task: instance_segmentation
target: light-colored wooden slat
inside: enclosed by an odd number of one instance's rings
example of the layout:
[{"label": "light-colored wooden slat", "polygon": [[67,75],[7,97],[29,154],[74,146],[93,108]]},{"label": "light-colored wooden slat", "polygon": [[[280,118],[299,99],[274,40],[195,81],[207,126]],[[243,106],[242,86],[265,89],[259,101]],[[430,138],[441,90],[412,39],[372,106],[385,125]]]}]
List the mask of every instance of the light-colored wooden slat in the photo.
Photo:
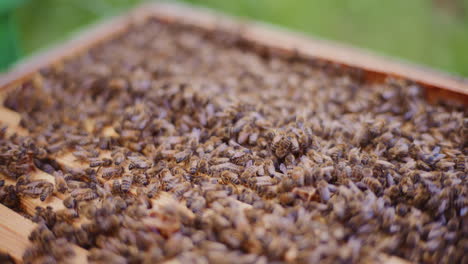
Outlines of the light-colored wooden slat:
[{"label": "light-colored wooden slat", "polygon": [[30,233],[35,227],[33,223],[1,204],[0,205],[0,250],[6,252],[12,256],[16,261],[21,261],[23,253],[30,244],[28,237]]},{"label": "light-colored wooden slat", "polygon": [[[12,256],[17,262],[22,262],[22,256],[26,249],[30,244],[28,237],[31,232],[36,226],[36,224],[25,218],[1,204],[0,205],[0,251],[6,252]],[[66,261],[68,263],[87,263],[87,251],[82,248],[75,246],[73,248],[75,255]]]},{"label": "light-colored wooden slat", "polygon": [[[88,263],[87,257],[88,255],[88,251],[80,247],[76,246],[72,247],[74,248],[75,255],[70,259],[70,262],[74,264],[79,264]],[[394,263],[397,264],[399,263]]]},{"label": "light-colored wooden slat", "polygon": [[390,264],[409,264],[410,262],[408,261],[395,256],[383,255],[383,254],[379,256],[380,258],[381,263]]},{"label": "light-colored wooden slat", "polygon": [[12,133],[16,133],[19,135],[23,135],[23,136],[27,134],[27,131],[21,127],[19,125],[21,119],[21,115],[18,113],[2,106],[0,106],[0,126],[8,126],[7,135],[8,136],[14,134]]},{"label": "light-colored wooden slat", "polygon": [[19,125],[21,118],[21,116],[16,112],[5,107],[0,107],[0,117],[1,115],[0,121],[5,124],[9,126],[13,126],[16,127]]}]

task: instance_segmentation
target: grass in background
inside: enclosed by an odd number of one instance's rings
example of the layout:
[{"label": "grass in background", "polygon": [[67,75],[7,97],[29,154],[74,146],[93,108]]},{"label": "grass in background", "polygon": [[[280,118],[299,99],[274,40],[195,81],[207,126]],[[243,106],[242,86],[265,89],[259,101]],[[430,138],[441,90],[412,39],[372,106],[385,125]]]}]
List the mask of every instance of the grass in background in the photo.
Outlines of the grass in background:
[{"label": "grass in background", "polygon": [[[348,1],[334,0],[202,0],[185,0],[188,2],[213,8],[229,14],[268,22],[327,39],[335,40],[429,66],[468,77],[468,0],[394,0],[390,1],[358,0]],[[19,35],[22,51],[27,55],[49,45],[63,40],[73,32],[103,17],[120,13],[143,0],[31,0],[15,12],[15,17],[20,29]],[[456,9],[435,7],[435,1],[460,4]],[[461,8],[465,9],[465,14],[459,12]]]}]

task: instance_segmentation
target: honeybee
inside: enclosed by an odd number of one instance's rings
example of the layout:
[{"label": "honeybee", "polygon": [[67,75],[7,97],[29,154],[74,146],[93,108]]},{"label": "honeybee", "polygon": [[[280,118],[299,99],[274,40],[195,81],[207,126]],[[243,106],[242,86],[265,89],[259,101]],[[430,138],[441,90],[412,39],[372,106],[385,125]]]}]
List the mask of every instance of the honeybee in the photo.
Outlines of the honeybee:
[{"label": "honeybee", "polygon": [[71,208],[75,208],[76,204],[76,200],[71,196],[69,196],[63,200],[63,203],[65,207],[71,209]]},{"label": "honeybee", "polygon": [[193,155],[190,159],[189,166],[189,171],[191,174],[195,174],[197,172],[199,164],[200,159],[198,157],[194,156]]},{"label": "honeybee", "polygon": [[69,223],[73,222],[73,220],[79,217],[79,215],[75,208],[65,208],[67,209],[62,209],[57,211],[56,216],[59,221],[64,221]]},{"label": "honeybee", "polygon": [[339,144],[331,148],[327,151],[327,153],[334,161],[338,161],[344,154],[346,148],[344,144]]},{"label": "honeybee", "polygon": [[94,190],[87,188],[83,189],[75,189],[71,192],[71,196],[77,201],[87,201],[92,200],[98,198],[98,195]]},{"label": "honeybee", "polygon": [[227,170],[221,173],[221,179],[227,182],[235,184],[239,184],[240,183],[239,179],[238,174],[235,173]]},{"label": "honeybee", "polygon": [[311,186],[307,187],[297,187],[293,188],[291,192],[287,192],[293,194],[299,198],[305,201],[318,200],[318,196],[317,189]]},{"label": "honeybee", "polygon": [[247,153],[250,151],[246,151],[242,150],[244,151],[234,151],[234,153],[230,158],[231,162],[237,165],[244,166],[245,166],[248,161],[252,159],[252,158],[251,154]]},{"label": "honeybee", "polygon": [[257,167],[253,165],[251,166],[246,168],[239,177],[241,181],[245,182],[252,177],[256,177]]},{"label": "honeybee", "polygon": [[203,158],[201,158],[198,164],[198,170],[202,173],[209,173],[210,171],[209,163],[208,163],[207,159]]},{"label": "honeybee", "polygon": [[179,152],[174,155],[174,159],[175,158],[177,163],[183,162],[184,161],[190,158],[192,154],[192,151],[190,149],[186,149],[186,150]]},{"label": "honeybee", "polygon": [[294,204],[295,198],[295,197],[294,193],[287,192],[285,193],[280,194],[278,199],[280,203],[280,204],[288,206]]},{"label": "honeybee", "polygon": [[273,153],[276,157],[281,158],[285,157],[289,152],[292,144],[292,139],[289,137],[283,136],[285,135],[277,134],[273,139],[272,146],[271,144],[271,149]]},{"label": "honeybee", "polygon": [[156,196],[160,189],[160,187],[158,183],[150,183],[146,188],[146,195],[150,198],[152,198]]},{"label": "honeybee", "polygon": [[122,149],[115,149],[111,154],[112,157],[115,165],[119,166],[121,164],[125,161],[126,157]]},{"label": "honeybee", "polygon": [[[264,161],[263,166],[262,166],[258,168],[263,170],[261,171],[267,171],[270,176],[275,174],[276,171],[274,163],[271,159],[268,159]],[[264,175],[264,172],[260,172],[259,175],[262,176]]]},{"label": "honeybee", "polygon": [[23,185],[24,184],[18,184],[21,181],[18,181],[17,185],[17,191],[22,194],[34,197],[39,197],[41,201],[45,201],[49,195],[51,195],[54,189],[54,185],[52,183],[42,180],[38,180],[34,181],[28,182]]},{"label": "honeybee", "polygon": [[287,134],[287,139],[290,143],[290,149],[292,153],[298,153],[300,150],[300,145],[296,135],[294,133],[291,132]]},{"label": "honeybee", "polygon": [[364,177],[362,180],[363,183],[366,184],[367,187],[375,193],[377,194],[381,192],[382,190],[382,185],[378,179],[371,177]]},{"label": "honeybee", "polygon": [[320,195],[320,197],[323,202],[327,202],[330,199],[331,195],[327,182],[323,180],[320,180],[317,185],[317,189]]},{"label": "honeybee", "polygon": [[464,157],[458,157],[456,160],[456,165],[455,165],[457,169],[463,172],[466,172],[466,158]]},{"label": "honeybee", "polygon": [[146,158],[139,156],[129,156],[127,157],[131,162],[128,167],[129,170],[138,169],[147,169],[151,167],[152,166],[151,162],[146,159]]},{"label": "honeybee", "polygon": [[138,175],[134,175],[133,180],[134,178],[134,182],[138,185],[147,185],[149,181],[148,180],[148,179],[145,174],[136,174]]},{"label": "honeybee", "polygon": [[87,161],[90,157],[90,153],[87,151],[83,149],[78,149],[80,150],[73,151],[72,154],[78,162],[79,161],[83,161],[81,162]]},{"label": "honeybee", "polygon": [[98,158],[93,158],[89,160],[90,164],[89,166],[92,167],[100,167],[102,166],[107,167],[111,165],[112,164],[112,160],[107,158],[100,159]]},{"label": "honeybee", "polygon": [[53,175],[55,179],[55,186],[58,192],[64,193],[68,190],[68,186],[63,174],[62,171],[55,171],[53,174]]},{"label": "honeybee", "polygon": [[113,167],[103,168],[102,171],[101,177],[106,180],[108,180],[114,177],[118,177],[122,175],[124,172],[124,168],[120,166],[116,166],[118,167]]},{"label": "honeybee", "polygon": [[408,155],[409,150],[409,146],[405,141],[401,140],[400,139],[396,145],[388,150],[390,157],[404,157]]},{"label": "honeybee", "polygon": [[114,194],[118,194],[122,191],[120,183],[120,180],[114,180],[112,183],[112,193]]},{"label": "honeybee", "polygon": [[121,187],[121,191],[125,193],[129,192],[133,182],[133,176],[129,174],[124,174],[124,176],[122,178]]}]

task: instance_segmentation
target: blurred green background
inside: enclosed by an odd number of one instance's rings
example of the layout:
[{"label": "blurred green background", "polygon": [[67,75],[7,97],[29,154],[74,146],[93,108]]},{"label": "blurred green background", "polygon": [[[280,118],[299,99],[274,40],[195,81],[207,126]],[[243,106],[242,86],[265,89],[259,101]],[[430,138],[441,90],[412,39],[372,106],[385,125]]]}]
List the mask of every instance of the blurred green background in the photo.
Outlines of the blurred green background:
[{"label": "blurred green background", "polygon": [[[346,43],[460,75],[468,76],[468,0],[393,0],[389,1],[363,0],[346,1],[342,0],[185,0],[188,2],[217,9],[229,14],[269,22],[320,37]],[[27,56],[54,43],[62,41],[75,32],[103,17],[121,13],[144,0],[28,0],[14,8],[8,7],[8,2],[17,2],[17,0],[0,0],[0,65],[4,68],[11,59]]]}]

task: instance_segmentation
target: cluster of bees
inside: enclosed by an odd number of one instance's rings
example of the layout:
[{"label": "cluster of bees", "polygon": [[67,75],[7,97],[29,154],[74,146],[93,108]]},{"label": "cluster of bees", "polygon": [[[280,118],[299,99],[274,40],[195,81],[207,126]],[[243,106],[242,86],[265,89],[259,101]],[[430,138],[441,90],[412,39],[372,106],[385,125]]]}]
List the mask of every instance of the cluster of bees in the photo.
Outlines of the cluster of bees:
[{"label": "cluster of bees", "polygon": [[[234,40],[214,32],[209,33],[185,26],[168,25],[153,21],[135,27],[127,33],[74,58],[42,70],[32,81],[11,92],[4,105],[22,114],[21,126],[30,134],[26,137],[1,135],[0,171],[7,177],[16,181],[16,185],[0,184],[0,202],[19,211],[21,197],[30,196],[46,201],[51,195],[65,195],[64,209],[38,208],[33,218],[40,226],[29,236],[34,245],[23,255],[26,262],[60,263],[73,253],[72,244],[89,250],[88,261],[100,263],[152,263],[175,259],[185,263],[338,263],[355,263],[378,260],[381,255],[394,255],[411,261],[429,263],[468,263],[468,184],[467,180],[468,124],[467,109],[456,105],[430,105],[424,101],[420,88],[404,81],[391,79],[381,84],[362,84],[346,73],[332,75],[306,62],[259,54]],[[33,170],[41,170],[55,176],[55,183],[32,179],[30,175]],[[59,164],[55,158],[71,153],[79,168]]]}]

